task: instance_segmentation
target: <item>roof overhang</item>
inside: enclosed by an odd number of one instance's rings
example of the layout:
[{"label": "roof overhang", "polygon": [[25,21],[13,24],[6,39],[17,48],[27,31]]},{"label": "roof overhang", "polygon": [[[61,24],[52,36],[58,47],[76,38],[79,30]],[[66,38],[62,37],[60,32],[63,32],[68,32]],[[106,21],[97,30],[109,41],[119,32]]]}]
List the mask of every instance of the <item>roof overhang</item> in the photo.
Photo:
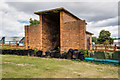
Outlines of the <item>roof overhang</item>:
[{"label": "roof overhang", "polygon": [[69,14],[77,19],[81,20],[76,16],[74,15],[70,12],[63,8],[58,8],[49,10],[34,12],[34,14],[41,15],[39,14],[44,14],[55,13],[60,13],[58,12],[63,11]]},{"label": "roof overhang", "polygon": [[94,35],[93,33],[86,31],[87,34]]}]

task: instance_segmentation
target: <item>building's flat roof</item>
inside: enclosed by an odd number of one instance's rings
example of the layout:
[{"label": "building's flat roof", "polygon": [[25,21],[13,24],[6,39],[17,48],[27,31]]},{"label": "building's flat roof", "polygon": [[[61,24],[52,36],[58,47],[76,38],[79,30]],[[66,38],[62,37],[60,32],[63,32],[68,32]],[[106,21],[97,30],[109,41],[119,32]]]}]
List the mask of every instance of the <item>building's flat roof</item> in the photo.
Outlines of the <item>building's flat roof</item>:
[{"label": "building's flat roof", "polygon": [[86,31],[87,34],[95,35],[93,33]]},{"label": "building's flat roof", "polygon": [[74,18],[81,20],[79,18],[67,10],[62,7],[60,8],[59,8],[47,10],[35,12],[33,13],[38,15],[42,14],[55,13],[59,13],[57,12],[63,11],[69,13],[71,16],[76,17]]}]

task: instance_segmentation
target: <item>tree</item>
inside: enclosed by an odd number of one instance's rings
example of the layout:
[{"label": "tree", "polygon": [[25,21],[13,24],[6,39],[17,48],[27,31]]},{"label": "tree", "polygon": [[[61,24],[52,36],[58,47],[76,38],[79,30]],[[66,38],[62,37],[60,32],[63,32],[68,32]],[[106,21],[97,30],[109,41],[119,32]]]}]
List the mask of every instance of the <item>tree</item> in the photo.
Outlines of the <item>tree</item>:
[{"label": "tree", "polygon": [[113,44],[113,42],[115,39],[114,38],[110,38],[109,40],[109,44]]},{"label": "tree", "polygon": [[104,41],[103,45],[104,44],[105,45],[109,45],[109,41],[108,40]]},{"label": "tree", "polygon": [[96,45],[97,42],[97,37],[92,37],[92,42],[95,42]]},{"label": "tree", "polygon": [[35,18],[33,21],[31,17],[29,23],[30,21],[30,25],[35,25],[40,24],[40,21],[36,20]]},{"label": "tree", "polygon": [[110,35],[112,34],[108,31],[102,30],[101,31],[99,34],[99,38],[97,39],[100,44],[103,44],[106,40],[110,41],[111,39]]}]

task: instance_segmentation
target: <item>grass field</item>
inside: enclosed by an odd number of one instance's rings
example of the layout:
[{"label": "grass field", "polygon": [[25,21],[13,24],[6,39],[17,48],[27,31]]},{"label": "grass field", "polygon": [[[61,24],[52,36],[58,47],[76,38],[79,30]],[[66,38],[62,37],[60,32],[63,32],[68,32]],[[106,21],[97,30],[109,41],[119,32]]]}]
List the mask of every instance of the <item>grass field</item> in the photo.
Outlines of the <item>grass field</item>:
[{"label": "grass field", "polygon": [[25,47],[16,47],[15,45],[15,47],[3,46],[4,47],[0,46],[0,49],[25,49]]},{"label": "grass field", "polygon": [[26,56],[9,55],[0,55],[2,58],[2,77],[5,78],[118,78],[118,67],[116,66],[104,64],[98,64],[86,62],[80,62],[69,60],[63,59],[47,58],[32,57]]}]

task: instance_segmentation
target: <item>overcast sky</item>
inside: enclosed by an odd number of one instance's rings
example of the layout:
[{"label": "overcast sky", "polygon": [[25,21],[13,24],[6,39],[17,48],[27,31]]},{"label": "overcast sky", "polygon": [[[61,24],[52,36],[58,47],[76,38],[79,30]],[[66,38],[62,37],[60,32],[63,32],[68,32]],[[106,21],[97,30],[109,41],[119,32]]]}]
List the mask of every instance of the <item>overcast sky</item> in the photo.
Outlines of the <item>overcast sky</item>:
[{"label": "overcast sky", "polygon": [[111,36],[114,37],[118,37],[118,2],[0,2],[0,36],[24,36],[24,25],[28,25],[29,24],[29,20],[30,18],[37,19],[39,20],[39,16],[34,14],[34,12],[48,9],[52,9],[56,8],[63,7],[69,11],[74,14],[81,19],[86,20],[87,24],[87,31],[91,32],[95,35],[92,35],[98,37],[100,31],[104,29],[105,30],[107,30],[111,32]]}]

